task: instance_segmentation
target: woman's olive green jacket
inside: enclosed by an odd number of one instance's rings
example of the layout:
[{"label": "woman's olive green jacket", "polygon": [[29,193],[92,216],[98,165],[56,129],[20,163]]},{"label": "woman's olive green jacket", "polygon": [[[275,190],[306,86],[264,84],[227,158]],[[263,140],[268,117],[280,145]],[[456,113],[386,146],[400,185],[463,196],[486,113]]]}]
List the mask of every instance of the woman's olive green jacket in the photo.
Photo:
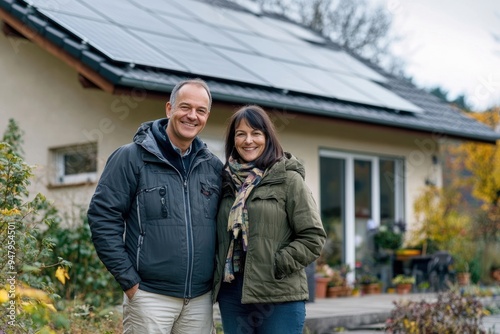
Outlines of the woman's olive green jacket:
[{"label": "woman's olive green jacket", "polygon": [[[304,180],[305,172],[301,163],[287,152],[285,158],[274,164],[266,174],[258,186],[253,189],[246,202],[249,222],[248,243],[244,273],[244,280],[241,303],[268,303],[305,300],[309,299],[305,267],[317,259],[322,249],[326,237],[316,204]],[[216,270],[214,278],[214,302],[216,300],[224,274],[224,265],[230,241],[230,234],[227,230],[229,212],[235,198],[234,186],[227,172],[224,173],[222,198],[217,219],[217,235],[218,241]]]}]

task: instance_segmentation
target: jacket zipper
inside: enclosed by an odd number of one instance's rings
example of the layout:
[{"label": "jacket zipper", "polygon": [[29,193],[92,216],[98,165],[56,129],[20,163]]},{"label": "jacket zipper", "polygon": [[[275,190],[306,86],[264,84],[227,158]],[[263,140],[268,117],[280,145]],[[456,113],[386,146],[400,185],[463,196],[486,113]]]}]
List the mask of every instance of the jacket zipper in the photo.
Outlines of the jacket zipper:
[{"label": "jacket zipper", "polygon": [[193,260],[194,253],[193,244],[194,244],[192,227],[191,216],[190,203],[189,198],[188,181],[186,177],[183,184],[184,188],[184,200],[186,211],[186,215],[185,219],[186,225],[187,248],[188,260],[186,276],[185,295],[186,298],[191,298],[191,290],[193,270],[193,266],[194,258]]},{"label": "jacket zipper", "polygon": [[138,220],[139,233],[137,250],[136,261],[136,268],[137,272],[139,272],[139,268],[140,260],[139,262],[140,256],[140,254],[144,237],[145,233],[142,228],[142,224],[141,219],[139,208],[139,196],[137,196],[136,199],[136,208],[137,212]]}]

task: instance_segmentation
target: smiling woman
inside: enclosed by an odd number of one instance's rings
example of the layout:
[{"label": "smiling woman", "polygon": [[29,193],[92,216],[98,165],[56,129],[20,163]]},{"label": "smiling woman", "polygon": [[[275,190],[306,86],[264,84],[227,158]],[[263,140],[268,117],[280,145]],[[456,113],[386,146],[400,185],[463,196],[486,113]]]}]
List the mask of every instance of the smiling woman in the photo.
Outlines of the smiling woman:
[{"label": "smiling woman", "polygon": [[[224,332],[237,333],[243,325],[247,333],[301,334],[305,320],[305,302],[309,297],[305,268],[317,259],[324,244],[325,234],[316,204],[304,179],[304,168],[298,159],[283,150],[277,138],[275,129],[267,113],[260,107],[253,105],[242,107],[231,117],[226,135],[226,160],[220,205],[217,220],[217,235],[218,243],[217,266],[214,281],[214,300],[218,300]],[[263,308],[273,311],[263,313]]]}]

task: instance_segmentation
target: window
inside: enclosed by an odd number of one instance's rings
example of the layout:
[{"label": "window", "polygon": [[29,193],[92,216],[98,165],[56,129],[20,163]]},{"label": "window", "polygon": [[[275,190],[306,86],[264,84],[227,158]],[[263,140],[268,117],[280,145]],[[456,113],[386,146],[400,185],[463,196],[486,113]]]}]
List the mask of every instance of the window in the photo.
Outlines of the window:
[{"label": "window", "polygon": [[58,185],[77,184],[93,182],[97,182],[97,143],[89,143],[91,144],[76,145],[53,149],[51,149],[51,155],[53,156],[55,164],[55,178],[54,183]]}]

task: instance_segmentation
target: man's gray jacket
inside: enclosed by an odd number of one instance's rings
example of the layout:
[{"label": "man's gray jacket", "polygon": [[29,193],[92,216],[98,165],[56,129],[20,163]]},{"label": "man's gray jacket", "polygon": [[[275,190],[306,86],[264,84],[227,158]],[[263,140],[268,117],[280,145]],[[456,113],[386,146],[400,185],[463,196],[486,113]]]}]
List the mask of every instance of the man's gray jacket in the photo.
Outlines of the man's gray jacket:
[{"label": "man's gray jacket", "polygon": [[152,131],[153,126],[166,126],[167,119],[142,124],[134,137],[134,142],[117,149],[109,158],[89,207],[88,218],[92,234],[92,239],[99,257],[121,286],[124,291],[139,283],[142,290],[180,298],[194,298],[211,290],[215,259],[216,227],[215,221],[219,202],[221,184],[222,162],[212,154],[201,140],[196,138],[191,147],[189,169],[183,174],[172,162],[175,157],[166,158]]}]

